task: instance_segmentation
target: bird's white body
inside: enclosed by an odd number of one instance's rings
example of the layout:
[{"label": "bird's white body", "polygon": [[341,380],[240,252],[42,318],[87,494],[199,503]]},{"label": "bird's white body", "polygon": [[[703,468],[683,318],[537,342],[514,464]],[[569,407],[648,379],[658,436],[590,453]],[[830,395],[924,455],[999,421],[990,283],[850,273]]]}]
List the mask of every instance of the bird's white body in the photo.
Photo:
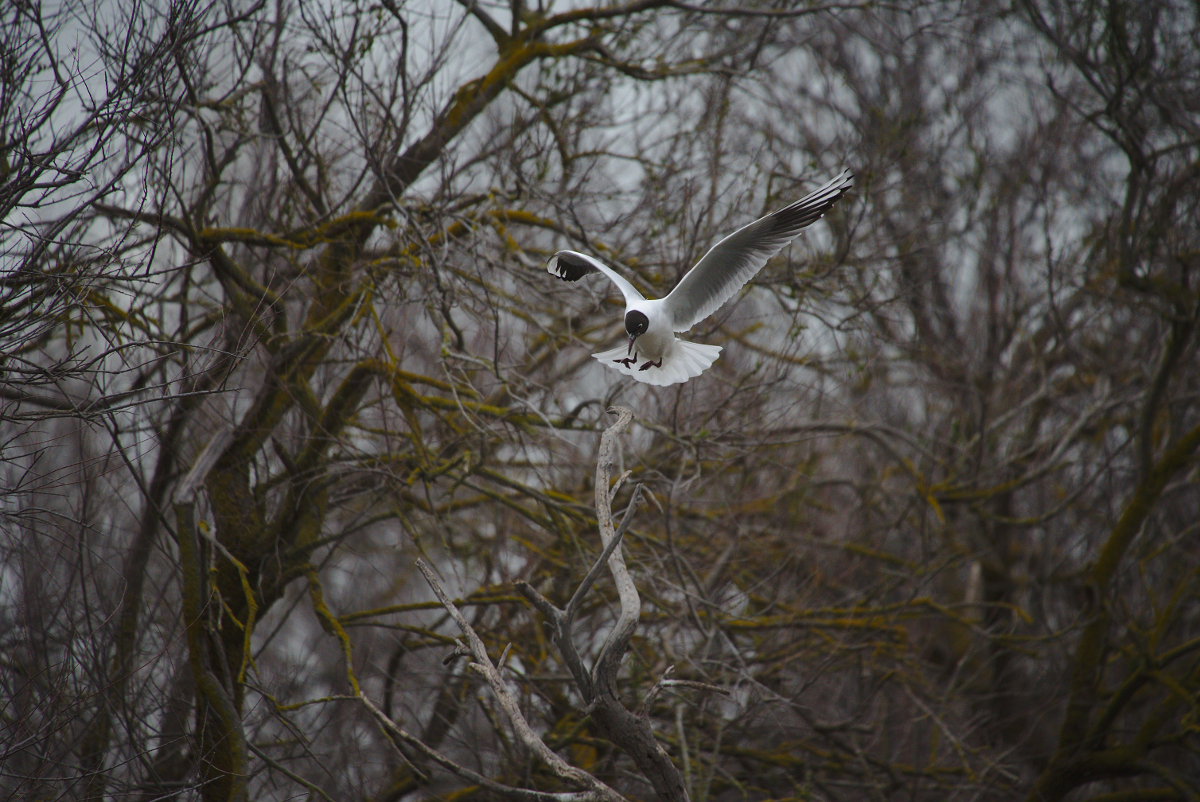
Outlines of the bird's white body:
[{"label": "bird's white body", "polygon": [[627,302],[626,315],[630,312],[640,312],[647,317],[647,330],[636,338],[634,348],[642,361],[656,362],[661,360],[676,341],[672,321],[665,308],[663,300],[650,300],[642,299],[631,303]]},{"label": "bird's white body", "polygon": [[717,310],[762,268],[765,262],[793,240],[807,226],[819,218],[852,186],[852,175],[844,170],[837,178],[807,196],[736,231],[719,242],[697,263],[665,298],[649,300],[620,275],[594,258],[574,251],[558,251],[547,264],[548,272],[566,281],[575,281],[592,272],[603,272],[622,291],[626,304],[625,322],[628,345],[593,355],[602,363],[636,379],[653,385],[668,386],[699,375],[716,360],[722,348],[679,340],[674,333],[685,332]]},{"label": "bird's white body", "polygon": [[[654,385],[665,386],[682,382],[699,375],[717,359],[721,350],[720,346],[704,345],[681,340],[676,337],[671,318],[665,305],[665,300],[643,300],[627,305],[627,316],[630,311],[642,312],[648,320],[646,331],[637,336],[632,346],[632,355],[626,346],[592,355],[600,362],[636,379]],[[631,355],[636,360],[631,363],[626,361]],[[651,365],[643,370],[641,365]]]}]

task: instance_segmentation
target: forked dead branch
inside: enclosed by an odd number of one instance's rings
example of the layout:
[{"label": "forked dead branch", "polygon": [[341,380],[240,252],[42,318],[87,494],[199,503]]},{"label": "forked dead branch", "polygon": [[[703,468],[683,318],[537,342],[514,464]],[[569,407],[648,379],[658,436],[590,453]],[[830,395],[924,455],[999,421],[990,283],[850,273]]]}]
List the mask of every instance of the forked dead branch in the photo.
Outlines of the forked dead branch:
[{"label": "forked dead branch", "polygon": [[[517,582],[518,590],[551,622],[553,640],[601,734],[630,756],[663,802],[685,802],[688,798],[682,775],[655,738],[648,718],[634,714],[621,703],[617,690],[617,672],[639,621],[641,606],[639,594],[624,560],[619,542],[630,524],[641,494],[641,484],[636,486],[619,528],[613,526],[611,506],[614,495],[629,474],[624,472],[613,484],[611,477],[615,439],[625,431],[634,416],[630,408],[616,407],[617,420],[602,435],[597,462],[595,486],[596,512],[603,550],[565,608],[559,608],[526,582]],[[418,567],[465,637],[473,660],[471,668],[485,677],[523,744],[561,779],[583,790],[585,799],[620,800],[622,796],[590,774],[565,762],[547,746],[529,725],[481,640],[436,580],[430,568],[420,560]],[[571,637],[572,623],[582,600],[606,563],[611,571],[619,595],[619,617],[589,672]]]}]

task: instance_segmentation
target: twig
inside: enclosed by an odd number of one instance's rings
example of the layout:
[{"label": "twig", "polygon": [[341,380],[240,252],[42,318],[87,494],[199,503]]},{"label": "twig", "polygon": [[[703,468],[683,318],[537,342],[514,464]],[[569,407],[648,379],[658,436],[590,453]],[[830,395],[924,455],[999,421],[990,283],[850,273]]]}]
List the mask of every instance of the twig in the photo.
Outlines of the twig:
[{"label": "twig", "polygon": [[643,699],[636,712],[644,718],[648,718],[649,711],[662,688],[667,677],[674,672],[674,665],[670,665],[664,671],[660,678]]},{"label": "twig", "polygon": [[732,695],[727,688],[707,683],[691,680],[682,680],[668,679],[674,670],[674,665],[667,667],[654,687],[649,691],[639,707],[637,713],[647,719],[651,706],[663,688],[684,688],[717,693],[728,697]]}]

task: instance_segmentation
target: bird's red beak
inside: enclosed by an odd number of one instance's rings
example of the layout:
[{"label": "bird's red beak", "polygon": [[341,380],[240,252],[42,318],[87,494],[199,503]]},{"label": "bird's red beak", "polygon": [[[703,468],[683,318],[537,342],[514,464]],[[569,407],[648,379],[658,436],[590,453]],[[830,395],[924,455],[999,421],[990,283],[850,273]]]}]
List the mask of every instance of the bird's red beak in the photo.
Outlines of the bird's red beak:
[{"label": "bird's red beak", "polygon": [[637,335],[630,334],[629,337],[629,346],[627,352],[627,356],[631,355],[633,345]]}]

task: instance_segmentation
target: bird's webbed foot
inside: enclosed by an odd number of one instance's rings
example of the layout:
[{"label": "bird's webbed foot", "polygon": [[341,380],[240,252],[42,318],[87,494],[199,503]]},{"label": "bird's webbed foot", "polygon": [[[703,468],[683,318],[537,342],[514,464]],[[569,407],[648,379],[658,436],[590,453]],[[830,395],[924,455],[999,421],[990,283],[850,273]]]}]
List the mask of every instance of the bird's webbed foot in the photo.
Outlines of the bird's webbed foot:
[{"label": "bird's webbed foot", "polygon": [[639,368],[640,371],[644,371],[652,367],[662,368],[662,357],[656,362],[652,362],[648,360]]},{"label": "bird's webbed foot", "polygon": [[616,363],[622,364],[628,368],[632,364],[636,364],[637,360],[637,354],[632,355],[634,356],[612,360]]}]

